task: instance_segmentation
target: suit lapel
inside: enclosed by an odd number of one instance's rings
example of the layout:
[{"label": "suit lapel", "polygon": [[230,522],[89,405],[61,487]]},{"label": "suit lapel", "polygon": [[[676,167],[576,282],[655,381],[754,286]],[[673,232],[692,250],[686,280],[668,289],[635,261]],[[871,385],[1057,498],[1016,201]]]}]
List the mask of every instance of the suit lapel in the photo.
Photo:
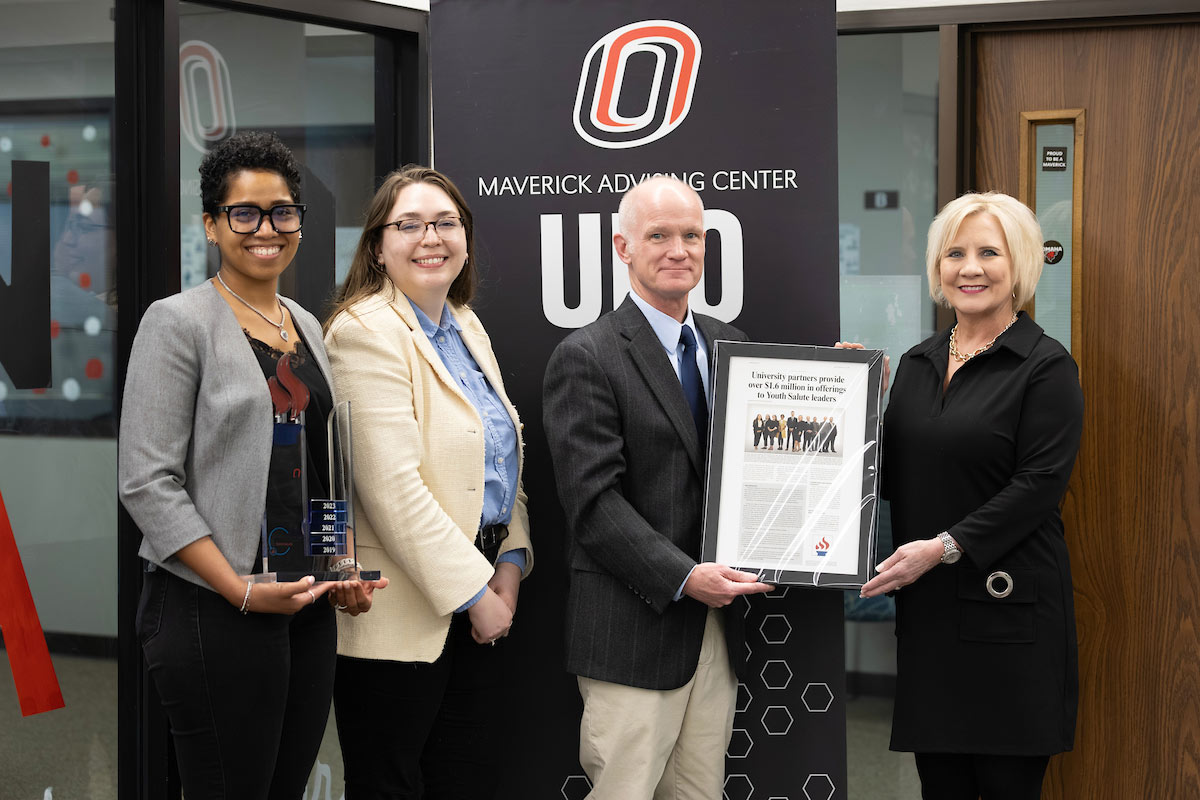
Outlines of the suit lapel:
[{"label": "suit lapel", "polygon": [[489,383],[513,418],[514,425],[518,424],[515,411],[504,390],[501,376],[494,367],[489,343],[485,336],[475,331],[472,326],[464,324],[460,315],[459,321],[462,326],[459,332],[464,343]]},{"label": "suit lapel", "polygon": [[209,280],[201,288],[211,311],[213,342],[214,351],[221,354],[223,367],[229,374],[231,385],[252,385],[255,380],[261,382],[261,393],[262,401],[268,410],[272,408],[270,393],[259,362],[247,340],[246,334],[232,309]]},{"label": "suit lapel", "polygon": [[660,341],[639,308],[627,298],[617,312],[621,321],[621,332],[628,340],[628,347],[631,358],[647,384],[653,396],[674,426],[697,473],[702,476],[704,472],[702,455],[694,421],[679,380]]},{"label": "suit lapel", "polygon": [[704,338],[707,351],[708,370],[710,379],[709,384],[711,388],[715,365],[715,340],[723,338],[719,323],[711,318],[693,312],[693,317]]},{"label": "suit lapel", "polygon": [[456,317],[461,327],[460,336],[489,383],[500,399],[511,419],[516,433],[518,448],[519,463],[518,468],[522,468],[523,458],[522,426],[517,412],[507,394],[486,334],[475,328],[482,323],[468,317],[469,313],[457,306],[452,306],[451,311]]},{"label": "suit lapel", "polygon": [[397,290],[390,301],[391,307],[409,328],[417,351],[438,377],[452,392],[469,405],[470,401],[445,365],[419,323],[407,297]]},{"label": "suit lapel", "polygon": [[497,394],[503,398],[502,383],[499,375],[492,367],[491,359],[488,357],[490,353],[490,346],[485,336],[475,331],[473,326],[464,322],[466,315],[461,308],[452,307],[451,311],[461,327],[458,334],[492,387],[496,390]]}]

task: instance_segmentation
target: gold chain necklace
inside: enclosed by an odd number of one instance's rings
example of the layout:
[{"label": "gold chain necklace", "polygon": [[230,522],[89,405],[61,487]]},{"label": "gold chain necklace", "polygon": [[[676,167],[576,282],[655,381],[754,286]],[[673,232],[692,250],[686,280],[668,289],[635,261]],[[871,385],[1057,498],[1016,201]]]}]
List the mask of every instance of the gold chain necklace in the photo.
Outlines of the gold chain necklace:
[{"label": "gold chain necklace", "polygon": [[990,349],[999,337],[1011,327],[1018,319],[1018,315],[1014,312],[1013,316],[1003,330],[981,347],[974,351],[965,355],[958,350],[956,343],[957,322],[952,329],[950,336],[949,353],[957,361],[964,363]]}]

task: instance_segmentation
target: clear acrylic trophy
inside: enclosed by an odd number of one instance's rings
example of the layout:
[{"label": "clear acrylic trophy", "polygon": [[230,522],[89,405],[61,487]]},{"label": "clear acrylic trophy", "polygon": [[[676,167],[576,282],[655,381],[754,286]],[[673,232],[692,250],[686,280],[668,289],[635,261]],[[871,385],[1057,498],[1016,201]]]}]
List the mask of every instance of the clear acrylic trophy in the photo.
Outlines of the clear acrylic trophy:
[{"label": "clear acrylic trophy", "polygon": [[294,581],[310,575],[318,581],[375,580],[381,577],[379,571],[362,571],[355,558],[353,535],[353,469],[350,403],[339,403],[330,414],[325,428],[329,470],[326,497],[312,497],[310,493],[309,446],[305,431],[305,411],[309,400],[307,387],[291,372],[293,354],[286,354],[278,360],[277,375],[268,380],[275,413],[273,432],[270,483],[262,526],[261,545],[262,572],[252,576],[256,582]]}]

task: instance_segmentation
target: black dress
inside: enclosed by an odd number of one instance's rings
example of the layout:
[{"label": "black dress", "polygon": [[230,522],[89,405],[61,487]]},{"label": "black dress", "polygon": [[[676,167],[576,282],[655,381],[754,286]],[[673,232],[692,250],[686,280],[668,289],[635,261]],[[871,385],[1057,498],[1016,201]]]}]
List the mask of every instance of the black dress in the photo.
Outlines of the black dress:
[{"label": "black dress", "polygon": [[[1066,350],[1024,313],[990,350],[962,365],[943,394],[950,331],[943,331],[907,352],[900,361],[884,423],[883,492],[890,501],[896,546],[949,531],[965,552],[958,564],[937,566],[897,593],[898,675],[891,748],[902,751],[1030,756],[1054,754],[1073,747],[1077,699],[1077,650],[1069,560],[1059,508],[1077,454],[1084,408],[1076,364]],[[1011,575],[1012,593],[1000,599],[986,591],[987,578],[996,570]]]}]

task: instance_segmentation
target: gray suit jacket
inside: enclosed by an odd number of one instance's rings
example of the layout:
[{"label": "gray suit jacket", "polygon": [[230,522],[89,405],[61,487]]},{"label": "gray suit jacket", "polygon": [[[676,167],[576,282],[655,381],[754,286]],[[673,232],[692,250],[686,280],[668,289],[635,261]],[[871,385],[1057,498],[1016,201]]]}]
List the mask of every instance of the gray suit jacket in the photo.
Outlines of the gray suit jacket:
[{"label": "gray suit jacket", "polygon": [[[618,309],[568,336],[554,351],[547,368],[544,387],[544,418],[561,500],[567,520],[570,585],[566,615],[567,668],[572,674],[649,689],[676,689],[691,679],[698,661],[707,610],[704,605],[686,596],[674,603],[674,595],[700,557],[705,458],[678,378],[658,338],[639,308],[628,297]],[[716,339],[745,340],[741,331],[707,316],[693,315],[712,352]],[[731,661],[739,671],[744,651],[739,613],[726,615]]]},{"label": "gray suit jacket", "polygon": [[[202,587],[208,584],[172,556],[183,546],[209,535],[237,573],[248,574],[258,553],[270,457],[273,415],[271,400],[263,372],[233,312],[209,281],[200,286],[153,303],[141,320],[132,349],[124,390],[119,443],[119,493],[122,502],[143,534],[140,556]],[[319,322],[294,301],[283,301],[327,382],[332,385]]]}]

